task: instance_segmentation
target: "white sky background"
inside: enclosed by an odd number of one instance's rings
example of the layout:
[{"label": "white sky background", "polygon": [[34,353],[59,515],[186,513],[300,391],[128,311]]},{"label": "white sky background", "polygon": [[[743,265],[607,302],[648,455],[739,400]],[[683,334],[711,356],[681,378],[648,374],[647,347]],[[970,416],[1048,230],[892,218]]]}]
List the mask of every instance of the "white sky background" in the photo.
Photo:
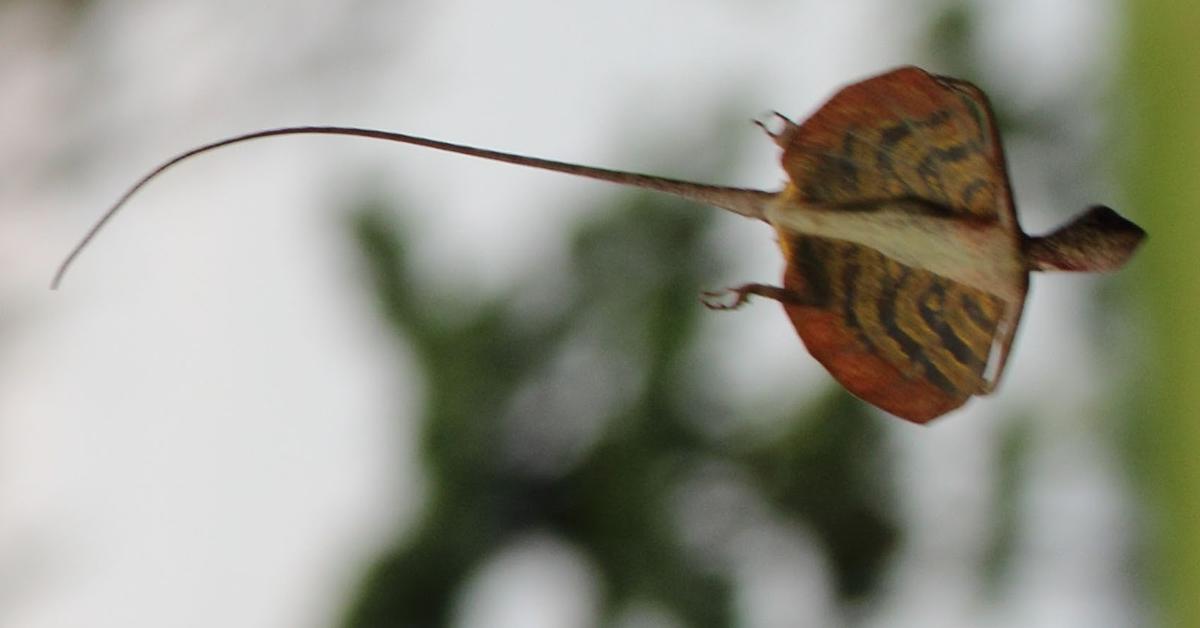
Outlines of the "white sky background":
[{"label": "white sky background", "polygon": [[[938,64],[920,52],[929,2],[594,2],[235,2],[95,2],[73,35],[49,2],[0,4],[0,414],[0,625],[36,628],[79,626],[325,626],[337,617],[367,563],[419,508],[422,487],[411,439],[420,405],[418,371],[401,359],[364,286],[344,217],[328,213],[361,182],[385,179],[412,210],[420,269],[450,291],[503,291],[529,267],[555,263],[581,211],[612,190],[604,185],[365,140],[291,137],[236,147],[186,164],[147,189],[82,258],[60,293],[44,289],[54,266],[90,221],[145,169],[178,150],[233,133],[288,124],[322,123],[373,126],[554,158],[678,176],[660,163],[665,156],[696,153],[700,171],[719,158],[712,120],[740,102],[748,119],[774,108],[801,119],[842,84],[902,63]],[[1104,355],[1087,345],[1079,305],[1097,279],[1037,279],[1006,380],[999,393],[925,429],[893,422],[907,514],[915,522],[872,626],[1122,626],[1133,614],[1119,571],[1127,518],[1116,463],[1096,438],[1104,392],[1087,383]],[[976,53],[990,64],[983,86],[1032,111],[1103,93],[1114,25],[1107,2],[980,2],[989,17]],[[467,625],[586,625],[592,599],[586,561],[552,538],[520,542],[479,576],[461,620]],[[789,402],[827,377],[801,349],[779,308],[761,305],[708,320],[718,371],[744,403]],[[970,571],[987,534],[992,445],[1002,417],[1024,407],[1040,414],[1015,577],[1002,605],[993,606]],[[775,588],[808,596],[799,608],[761,581],[747,595],[749,625],[788,625],[798,610],[825,617],[811,547],[769,552],[755,545],[739,558],[753,574],[779,573]],[[775,281],[781,264],[767,228],[724,217],[715,253],[736,260],[736,275],[712,281]],[[1018,199],[1030,230],[1045,230],[1075,208],[1047,207],[1049,175],[1018,146],[1009,146]],[[781,179],[775,148],[748,125],[737,166],[716,183],[775,188]],[[1077,102],[1077,132],[1103,142],[1094,101]],[[557,587],[537,624],[511,602]],[[630,622],[657,620],[653,609],[633,609]]]}]

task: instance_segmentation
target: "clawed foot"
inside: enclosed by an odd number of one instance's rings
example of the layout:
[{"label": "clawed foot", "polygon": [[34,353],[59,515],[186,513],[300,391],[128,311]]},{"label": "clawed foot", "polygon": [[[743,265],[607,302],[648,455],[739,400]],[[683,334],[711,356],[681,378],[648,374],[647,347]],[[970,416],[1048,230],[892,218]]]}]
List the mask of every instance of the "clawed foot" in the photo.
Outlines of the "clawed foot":
[{"label": "clawed foot", "polygon": [[772,111],[769,118],[765,120],[761,119],[755,119],[751,121],[761,129],[778,145],[785,148],[790,141],[795,130],[799,127],[784,115],[776,111]]},{"label": "clawed foot", "polygon": [[748,301],[751,293],[749,286],[743,286],[736,288],[729,288],[721,290],[703,292],[701,296],[701,302],[706,308],[716,311],[723,311],[734,310],[739,308]]}]

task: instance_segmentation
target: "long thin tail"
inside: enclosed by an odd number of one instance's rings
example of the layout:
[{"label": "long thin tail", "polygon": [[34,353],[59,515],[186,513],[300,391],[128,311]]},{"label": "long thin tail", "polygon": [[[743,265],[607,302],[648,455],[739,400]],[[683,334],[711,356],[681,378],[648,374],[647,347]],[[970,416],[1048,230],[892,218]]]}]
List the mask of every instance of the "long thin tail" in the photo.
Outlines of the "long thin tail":
[{"label": "long thin tail", "polygon": [[763,219],[765,205],[775,194],[765,191],[718,186],[568,163],[496,151],[456,144],[410,135],[362,128],[327,126],[301,126],[257,131],[220,140],[186,151],[162,163],[140,179],[121,196],[92,226],[59,266],[51,284],[51,289],[57,289],[65,274],[79,255],[132,196],[152,180],[171,167],[193,156],[232,144],[274,136],[308,134],[355,136],[415,145],[523,166],[543,169],[662,192],[730,211],[752,218]]}]

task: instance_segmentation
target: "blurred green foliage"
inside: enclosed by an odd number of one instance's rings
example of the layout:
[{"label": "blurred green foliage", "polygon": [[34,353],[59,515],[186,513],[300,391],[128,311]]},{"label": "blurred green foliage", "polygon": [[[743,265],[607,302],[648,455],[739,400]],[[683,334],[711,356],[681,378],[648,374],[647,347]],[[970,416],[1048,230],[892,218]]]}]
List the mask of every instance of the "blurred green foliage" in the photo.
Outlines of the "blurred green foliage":
[{"label": "blurred green foliage", "polygon": [[1148,508],[1149,572],[1142,582],[1156,599],[1162,625],[1180,628],[1200,627],[1200,419],[1200,388],[1195,380],[1200,370],[1200,327],[1196,323],[1196,312],[1200,310],[1200,267],[1195,263],[1200,222],[1195,218],[1200,201],[1200,44],[1195,32],[1200,20],[1200,3],[1146,0],[1126,4],[1129,31],[1123,93],[1131,142],[1124,182],[1132,205],[1136,207],[1150,236],[1133,277],[1142,298],[1147,332],[1144,363],[1134,406],[1130,409],[1134,469],[1141,482]]},{"label": "blurred green foliage", "polygon": [[[483,301],[439,299],[408,262],[411,234],[392,217],[405,213],[383,201],[363,203],[352,225],[386,323],[419,360],[425,388],[420,448],[429,497],[416,524],[371,566],[342,623],[349,628],[449,625],[463,584],[476,570],[521,534],[534,530],[552,533],[586,554],[602,581],[604,624],[635,600],[654,600],[687,626],[733,626],[736,574],[684,538],[675,499],[699,470],[716,464],[737,471],[774,512],[812,535],[822,546],[840,599],[847,610],[879,593],[881,577],[903,534],[890,462],[878,415],[834,385],[805,407],[778,409],[785,429],[766,438],[748,429],[717,437],[705,425],[751,424],[715,390],[697,391],[694,347],[702,315],[697,296],[721,271],[708,248],[711,210],[635,193],[618,197],[575,233],[568,265],[547,269],[509,296]],[[1137,408],[1135,461],[1154,519],[1153,582],[1166,626],[1200,627],[1200,388],[1191,381],[1200,369],[1200,327],[1194,325],[1200,270],[1192,259],[1199,222],[1188,219],[1200,203],[1200,117],[1199,4],[1166,0],[1125,3],[1131,29],[1126,73],[1127,99],[1137,137],[1126,181],[1138,220],[1154,235],[1135,268],[1152,320],[1151,354]],[[995,588],[1007,572],[1018,532],[1016,524],[1034,418],[1011,423],[998,448],[992,545],[982,567]],[[974,2],[946,2],[929,19],[927,47],[939,70],[973,80],[984,61],[973,46],[980,19]],[[1025,139],[1051,145],[1044,118],[1022,118],[993,93],[993,104],[1006,135],[1026,130]],[[562,445],[565,436],[550,434],[568,411],[590,416],[598,427],[578,451]],[[535,313],[519,300],[539,291],[558,291],[558,304]],[[586,377],[557,377],[565,355],[587,356]],[[94,2],[58,0],[65,22],[84,19]],[[688,513],[722,519],[728,512]],[[779,335],[799,343],[787,328]]]},{"label": "blurred green foliage", "polygon": [[[708,425],[754,426],[716,388],[697,387],[703,371],[693,364],[702,309],[696,296],[721,272],[711,251],[710,210],[645,194],[625,194],[590,213],[598,218],[577,228],[566,264],[553,264],[506,295],[476,302],[439,299],[414,273],[406,254],[411,234],[391,216],[403,215],[385,203],[366,204],[353,223],[383,312],[396,335],[414,352],[423,370],[427,402],[421,418],[421,454],[431,490],[421,518],[371,568],[344,621],[348,628],[449,625],[466,581],[507,546],[532,530],[554,535],[585,555],[601,582],[601,625],[612,625],[628,605],[649,600],[687,627],[734,626],[738,574],[710,548],[689,543],[677,498],[704,469],[726,468],[777,517],[820,544],[847,626],[867,616],[855,611],[881,595],[880,581],[905,533],[896,506],[899,499],[879,415],[834,385],[803,407],[778,409],[782,431],[765,437],[747,426],[716,437]],[[978,567],[988,592],[1003,592],[1018,545],[1027,466],[1038,417],[1009,421],[997,444],[989,543]],[[980,16],[972,4],[951,2],[930,19],[927,42],[940,70],[976,81],[980,60],[972,44]],[[1041,132],[1052,120],[1013,110],[992,94],[1001,130],[1049,148],[1061,139]],[[686,516],[728,520],[730,505],[715,501],[710,509],[688,510]],[[566,432],[590,421],[584,439]],[[563,366],[574,359],[586,365],[579,373]],[[1068,145],[1063,159],[1084,159]],[[551,304],[535,312],[525,301]]]},{"label": "blurred green foliage", "polygon": [[[812,530],[828,550],[841,593],[848,602],[870,593],[897,536],[876,416],[838,388],[788,421],[789,433],[775,439],[717,438],[706,434],[703,425],[724,419],[729,407],[715,399],[696,404],[689,354],[703,310],[697,299],[705,278],[715,274],[706,236],[710,213],[688,204],[634,193],[576,233],[564,278],[535,277],[531,283],[548,290],[567,285],[565,303],[533,324],[514,296],[483,303],[445,305],[422,295],[406,257],[406,234],[378,207],[359,212],[356,227],[383,308],[396,333],[413,348],[424,370],[428,403],[422,423],[422,455],[432,488],[420,524],[374,565],[345,625],[356,627],[447,625],[459,587],[483,562],[526,531],[549,531],[586,553],[602,580],[605,617],[611,618],[636,600],[653,600],[690,626],[730,626],[733,572],[720,569],[685,543],[673,504],[689,476],[716,461],[743,470],[775,510]],[[514,455],[514,407],[524,415],[515,421],[551,430],[563,419],[554,403],[516,403],[523,390],[542,390],[541,398],[594,399],[603,382],[626,382],[616,402],[576,410],[601,413],[598,433],[582,453],[553,472],[536,471],[547,466]],[[570,351],[594,352],[593,372],[571,382],[552,377],[557,358]],[[524,455],[555,457],[553,445]]]}]

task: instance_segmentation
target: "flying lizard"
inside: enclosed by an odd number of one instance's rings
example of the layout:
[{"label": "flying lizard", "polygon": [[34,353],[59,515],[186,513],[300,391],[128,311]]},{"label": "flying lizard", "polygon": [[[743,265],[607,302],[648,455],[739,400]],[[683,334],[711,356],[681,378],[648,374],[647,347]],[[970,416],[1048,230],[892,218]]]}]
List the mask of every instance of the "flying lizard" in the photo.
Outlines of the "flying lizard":
[{"label": "flying lizard", "polygon": [[228,145],[273,136],[308,134],[356,136],[404,143],[664,192],[768,223],[775,233],[786,264],[781,285],[748,284],[704,295],[704,303],[715,310],[736,309],[754,295],[780,302],[809,353],[845,388],[862,399],[900,418],[923,424],[961,406],[972,396],[992,393],[1004,372],[1033,271],[1111,271],[1122,267],[1145,237],[1145,231],[1107,207],[1096,204],[1045,236],[1028,236],[1019,226],[998,129],[985,93],[971,83],[904,66],[843,88],[799,125],[778,114],[772,124],[759,123],[781,150],[787,185],[775,192],[710,185],[531,157],[380,130],[329,126],[287,127],[248,133],[201,146],[172,157],[139,180],[104,213],[62,263],[52,283],[56,288],[76,257],[136,192],[170,167],[193,156]]}]

